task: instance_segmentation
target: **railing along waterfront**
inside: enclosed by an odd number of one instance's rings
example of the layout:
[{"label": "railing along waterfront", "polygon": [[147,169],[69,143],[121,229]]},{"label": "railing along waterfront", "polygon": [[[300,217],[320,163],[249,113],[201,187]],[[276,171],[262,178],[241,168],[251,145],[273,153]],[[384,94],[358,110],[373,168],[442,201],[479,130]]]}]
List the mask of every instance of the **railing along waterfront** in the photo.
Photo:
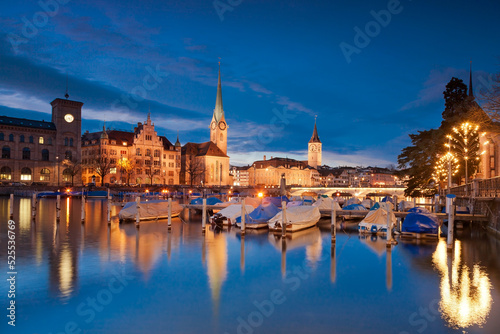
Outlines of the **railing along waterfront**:
[{"label": "railing along waterfront", "polygon": [[500,197],[500,176],[495,178],[473,180],[472,182],[466,185],[456,186],[458,187],[452,187],[450,192],[458,197],[463,197],[486,198],[491,198]]}]

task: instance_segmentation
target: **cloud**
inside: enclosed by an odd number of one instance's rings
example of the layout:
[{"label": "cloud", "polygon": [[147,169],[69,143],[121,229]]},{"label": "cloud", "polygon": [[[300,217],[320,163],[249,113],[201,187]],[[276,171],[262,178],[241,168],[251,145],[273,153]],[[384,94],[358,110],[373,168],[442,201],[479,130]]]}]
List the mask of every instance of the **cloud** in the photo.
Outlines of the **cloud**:
[{"label": "cloud", "polygon": [[301,103],[297,102],[291,101],[289,97],[283,96],[277,96],[276,104],[282,105],[286,107],[290,110],[292,110],[304,112],[310,115],[314,115],[314,112],[310,109],[302,105]]}]

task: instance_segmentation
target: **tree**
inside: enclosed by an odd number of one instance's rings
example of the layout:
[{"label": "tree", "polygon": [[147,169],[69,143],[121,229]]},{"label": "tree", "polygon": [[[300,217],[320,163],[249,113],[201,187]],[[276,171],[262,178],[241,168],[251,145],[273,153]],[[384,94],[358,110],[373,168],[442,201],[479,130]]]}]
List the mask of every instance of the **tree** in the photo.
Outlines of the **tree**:
[{"label": "tree", "polygon": [[445,91],[443,92],[445,103],[445,109],[442,114],[443,120],[445,121],[456,116],[464,113],[463,102],[468,99],[467,90],[467,86],[463,82],[463,80],[453,77],[450,81],[446,86]]},{"label": "tree", "polygon": [[195,181],[199,181],[200,183],[203,179],[204,174],[205,176],[206,169],[204,164],[202,160],[197,159],[193,156],[188,156],[188,159],[186,159],[186,172],[189,176],[190,182],[191,187]]},{"label": "tree", "polygon": [[101,177],[101,186],[105,185],[104,184],[104,177],[110,173],[110,169],[112,165],[111,163],[111,159],[108,159],[105,155],[101,155],[91,160],[90,167],[94,169],[97,174]]},{"label": "tree", "polygon": [[81,163],[75,160],[76,161],[68,160],[70,159],[67,159],[63,160],[62,165],[66,167],[65,169],[66,173],[70,175],[71,177],[71,186],[74,186],[74,176],[78,175],[80,173],[81,169]]},{"label": "tree", "polygon": [[405,193],[406,196],[431,196],[436,193],[435,185],[433,175],[434,167],[437,157],[443,150],[443,146],[435,144],[441,142],[443,137],[443,132],[439,129],[430,129],[432,130],[420,131],[416,134],[409,134],[413,145],[403,149],[402,153],[398,157],[399,168],[409,175],[409,179]]},{"label": "tree", "polygon": [[122,157],[118,160],[117,167],[121,168],[121,173],[126,175],[126,184],[130,186],[130,179],[131,177],[134,173],[136,165],[135,161],[132,157],[128,156],[129,157]]}]

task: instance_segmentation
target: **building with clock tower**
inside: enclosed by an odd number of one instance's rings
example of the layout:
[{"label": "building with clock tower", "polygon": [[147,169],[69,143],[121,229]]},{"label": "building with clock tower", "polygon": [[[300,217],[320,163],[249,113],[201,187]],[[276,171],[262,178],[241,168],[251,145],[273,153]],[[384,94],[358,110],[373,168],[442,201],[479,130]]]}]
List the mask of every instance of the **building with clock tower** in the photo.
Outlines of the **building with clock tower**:
[{"label": "building with clock tower", "polygon": [[308,165],[314,168],[316,168],[321,165],[322,161],[322,144],[319,138],[317,130],[316,119],[315,122],[313,133],[311,138],[308,144]]},{"label": "building with clock tower", "polygon": [[228,126],[226,122],[223,107],[222,97],[221,82],[220,61],[219,64],[218,85],[217,90],[216,103],[212,119],[210,125],[210,140],[219,147],[224,154],[227,154],[227,136]]}]

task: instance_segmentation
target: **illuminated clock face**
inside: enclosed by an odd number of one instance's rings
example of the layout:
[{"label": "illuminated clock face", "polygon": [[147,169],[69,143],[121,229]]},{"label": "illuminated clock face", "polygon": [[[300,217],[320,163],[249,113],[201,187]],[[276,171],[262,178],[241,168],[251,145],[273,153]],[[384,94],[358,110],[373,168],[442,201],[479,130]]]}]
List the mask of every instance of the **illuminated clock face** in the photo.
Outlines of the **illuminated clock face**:
[{"label": "illuminated clock face", "polygon": [[211,127],[214,131],[215,130],[217,125],[215,124],[217,123],[213,122],[211,123]]},{"label": "illuminated clock face", "polygon": [[64,117],[65,121],[69,123],[73,122],[74,118],[74,116],[70,114],[66,114]]},{"label": "illuminated clock face", "polygon": [[311,145],[310,150],[312,152],[316,152],[317,148],[316,149],[316,145]]},{"label": "illuminated clock face", "polygon": [[219,127],[221,130],[225,130],[226,129],[226,125],[225,122],[221,122],[219,123]]}]

